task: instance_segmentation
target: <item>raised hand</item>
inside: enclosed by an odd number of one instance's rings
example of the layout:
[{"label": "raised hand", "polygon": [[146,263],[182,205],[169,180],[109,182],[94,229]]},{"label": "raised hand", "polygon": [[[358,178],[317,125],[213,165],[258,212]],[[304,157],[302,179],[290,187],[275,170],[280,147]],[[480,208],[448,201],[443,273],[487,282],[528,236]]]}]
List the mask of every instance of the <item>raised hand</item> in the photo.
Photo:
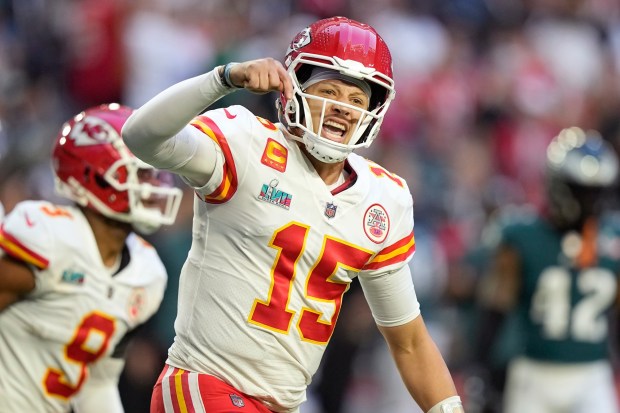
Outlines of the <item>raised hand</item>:
[{"label": "raised hand", "polygon": [[290,100],[293,96],[293,87],[291,78],[282,64],[278,61],[272,58],[264,58],[260,59],[248,61],[231,66],[230,71],[230,81],[234,86],[244,88],[251,92],[260,94],[274,91],[281,92]]}]

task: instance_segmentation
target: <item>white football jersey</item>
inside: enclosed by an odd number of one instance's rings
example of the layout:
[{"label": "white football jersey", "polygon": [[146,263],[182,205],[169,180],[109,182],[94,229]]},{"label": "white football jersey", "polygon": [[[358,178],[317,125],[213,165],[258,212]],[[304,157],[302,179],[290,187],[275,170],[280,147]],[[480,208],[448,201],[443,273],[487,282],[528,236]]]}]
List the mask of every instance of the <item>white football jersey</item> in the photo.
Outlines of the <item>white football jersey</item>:
[{"label": "white football jersey", "polygon": [[[178,313],[175,325],[176,339],[169,351],[169,364],[182,369],[212,374],[246,393],[257,397],[273,410],[279,412],[294,411],[305,399],[305,390],[317,368],[335,326],[344,294],[353,278],[358,276],[366,294],[373,294],[378,286],[396,293],[384,298],[385,308],[372,308],[376,321],[382,325],[400,325],[420,314],[410,275],[404,281],[398,270],[407,265],[415,249],[413,230],[413,201],[406,182],[380,166],[354,154],[349,156],[346,168],[350,175],[345,183],[331,192],[295,142],[288,140],[278,126],[253,114],[241,106],[232,107],[211,111],[194,119],[191,125],[204,134],[201,138],[214,140],[223,156],[208,184],[196,190],[192,246],[181,274]],[[394,308],[392,298],[401,305]]]},{"label": "white football jersey", "polygon": [[77,394],[83,384],[89,377],[89,367],[112,354],[117,344],[126,333],[148,319],[158,308],[162,299],[167,279],[166,271],[154,248],[137,235],[131,233],[126,242],[127,250],[119,271],[113,275],[104,265],[90,226],[79,209],[40,201],[26,201],[19,204],[4,220],[0,229],[0,247],[5,253],[28,263],[35,273],[36,287],[26,298],[11,305],[0,314],[0,412],[63,412],[69,410],[69,398]]}]

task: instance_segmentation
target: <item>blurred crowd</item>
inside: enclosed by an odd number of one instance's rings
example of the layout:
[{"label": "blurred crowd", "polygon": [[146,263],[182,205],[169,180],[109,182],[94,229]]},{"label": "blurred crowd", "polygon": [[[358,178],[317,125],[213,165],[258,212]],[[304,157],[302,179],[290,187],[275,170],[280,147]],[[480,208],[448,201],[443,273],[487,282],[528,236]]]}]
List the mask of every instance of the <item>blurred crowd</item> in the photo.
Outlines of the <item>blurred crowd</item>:
[{"label": "blurred crowd", "polygon": [[[55,197],[48,160],[51,143],[63,120],[82,109],[99,103],[119,102],[136,108],[169,85],[227,62],[270,56],[281,60],[292,36],[315,19],[341,14],[373,25],[386,41],[393,54],[397,96],[386,117],[380,136],[365,155],[407,180],[414,196],[417,252],[411,265],[417,292],[427,324],[454,373],[469,412],[489,403],[484,374],[477,374],[472,359],[476,320],[476,285],[485,264],[484,249],[490,221],[500,206],[529,204],[540,208],[544,201],[543,169],[546,145],[560,129],[574,125],[595,130],[620,149],[620,2],[614,0],[75,0],[0,0],[0,200],[8,211],[22,199],[48,199],[65,202]],[[400,383],[357,287],[353,286],[333,339],[339,343],[328,351],[322,373],[318,375],[303,413],[370,413],[411,411],[406,392]],[[145,327],[132,346],[122,385],[128,413],[147,412],[151,389],[173,337],[177,276],[189,246],[192,196],[188,191],[176,225],[151,237],[170,271],[168,291],[157,317]],[[241,102],[259,115],[275,120],[274,96],[238,92],[217,103],[220,107]],[[497,350],[497,363],[500,367],[511,348]]]}]

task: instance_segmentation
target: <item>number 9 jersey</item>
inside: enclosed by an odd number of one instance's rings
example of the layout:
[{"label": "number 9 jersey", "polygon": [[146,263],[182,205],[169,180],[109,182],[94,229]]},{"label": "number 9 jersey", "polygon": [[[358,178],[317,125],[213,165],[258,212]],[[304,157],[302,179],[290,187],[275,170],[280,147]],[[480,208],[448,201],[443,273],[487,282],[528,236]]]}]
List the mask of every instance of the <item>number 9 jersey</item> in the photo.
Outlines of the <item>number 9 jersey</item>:
[{"label": "number 9 jersey", "polygon": [[[70,409],[70,401],[90,378],[92,369],[101,365],[110,357],[125,334],[147,320],[158,308],[162,299],[167,279],[166,271],[154,248],[132,232],[127,239],[125,251],[116,272],[105,267],[90,226],[79,209],[71,206],[58,206],[42,201],[26,201],[17,205],[13,211],[5,217],[0,228],[0,251],[28,264],[34,273],[36,286],[32,292],[0,313],[0,412],[64,412]],[[118,377],[113,377],[115,387]]]},{"label": "number 9 jersey", "polygon": [[335,327],[344,295],[353,279],[358,276],[377,324],[396,327],[412,320],[420,314],[408,264],[415,249],[413,230],[413,200],[404,180],[356,154],[348,155],[345,168],[349,175],[343,184],[330,191],[296,143],[277,125],[254,115],[240,105],[211,111],[194,119],[192,137],[198,141],[213,140],[219,155],[214,174],[204,187],[196,189],[192,246],[181,274],[178,316],[175,324],[176,338],[169,352],[168,363],[174,367],[213,375],[245,393],[254,395],[271,409],[280,412],[292,411],[305,400],[305,390],[317,368]]}]

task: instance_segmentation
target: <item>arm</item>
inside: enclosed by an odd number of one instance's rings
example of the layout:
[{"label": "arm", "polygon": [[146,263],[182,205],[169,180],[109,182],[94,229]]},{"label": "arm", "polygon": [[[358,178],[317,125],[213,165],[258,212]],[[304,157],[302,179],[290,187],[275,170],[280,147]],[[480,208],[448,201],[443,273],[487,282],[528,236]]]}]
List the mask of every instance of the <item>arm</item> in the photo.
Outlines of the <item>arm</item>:
[{"label": "arm", "polygon": [[122,136],[130,150],[142,160],[160,169],[166,169],[184,176],[197,187],[207,183],[213,172],[216,159],[216,151],[215,144],[202,136],[198,137],[191,128],[186,128],[192,119],[225,95],[239,88],[244,88],[256,93],[279,91],[292,96],[292,80],[280,62],[267,58],[240,63],[230,66],[229,77],[232,87],[222,84],[223,67],[219,67],[205,74],[178,83],[160,93],[132,114],[122,129]]},{"label": "arm", "polygon": [[409,267],[405,265],[397,270],[376,274],[369,273],[360,275],[359,280],[379,330],[383,334],[406,388],[420,407],[429,413],[462,413],[462,407],[451,376],[441,354],[429,334],[422,319]]},{"label": "arm", "polygon": [[481,283],[478,297],[481,307],[475,358],[478,362],[487,363],[494,343],[505,318],[508,313],[516,307],[520,288],[520,269],[518,252],[506,245],[500,245],[492,259],[490,270]]},{"label": "arm", "polygon": [[118,388],[118,381],[124,366],[124,360],[121,358],[114,358],[110,357],[102,360],[90,367],[90,376],[85,382],[79,393],[73,398],[71,403],[75,413],[98,413],[104,411],[107,413],[123,413],[124,409],[122,405]]},{"label": "arm", "polygon": [[441,404],[456,402],[453,409],[446,412],[462,413],[460,402],[456,403],[458,396],[452,378],[443,358],[429,334],[422,317],[419,316],[413,320],[403,325],[392,327],[377,326],[383,335],[389,347],[390,351],[406,387],[418,404],[424,411],[442,413]]},{"label": "arm", "polygon": [[17,301],[24,295],[32,291],[35,287],[35,279],[34,274],[29,266],[23,262],[4,254],[3,256],[0,249],[0,312]]}]

